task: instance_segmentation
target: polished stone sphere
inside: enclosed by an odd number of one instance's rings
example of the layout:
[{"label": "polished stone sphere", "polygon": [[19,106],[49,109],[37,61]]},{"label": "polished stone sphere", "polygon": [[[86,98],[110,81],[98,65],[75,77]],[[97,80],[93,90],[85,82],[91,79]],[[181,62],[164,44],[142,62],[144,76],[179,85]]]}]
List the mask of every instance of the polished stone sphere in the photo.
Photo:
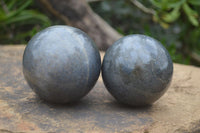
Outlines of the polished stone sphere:
[{"label": "polished stone sphere", "polygon": [[107,89],[119,102],[130,105],[136,106],[140,106],[147,105],[151,104],[160,98],[166,91],[171,82],[173,71],[173,63],[167,50],[163,47],[161,43],[154,39],[150,37],[143,35],[135,34],[137,35],[130,35],[122,38],[117,41],[107,50],[103,60],[102,71],[102,75],[104,83]]},{"label": "polished stone sphere", "polygon": [[80,99],[88,93],[92,88],[95,84],[99,76],[101,67],[101,63],[99,51],[94,43],[88,35],[79,29],[67,26],[53,26],[43,30],[35,35],[29,42],[24,52],[23,59],[23,70],[24,76],[29,85],[36,94],[41,98],[47,101],[54,103],[67,103],[76,101]]}]

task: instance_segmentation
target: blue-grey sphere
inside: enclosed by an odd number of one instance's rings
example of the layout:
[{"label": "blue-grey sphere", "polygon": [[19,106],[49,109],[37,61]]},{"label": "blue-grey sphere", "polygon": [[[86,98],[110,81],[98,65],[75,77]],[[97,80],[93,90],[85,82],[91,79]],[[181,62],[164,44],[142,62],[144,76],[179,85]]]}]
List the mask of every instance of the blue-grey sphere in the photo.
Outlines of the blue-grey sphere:
[{"label": "blue-grey sphere", "polygon": [[119,102],[130,105],[135,106],[140,106],[147,105],[151,104],[160,98],[166,91],[171,81],[173,73],[173,63],[167,50],[163,47],[161,43],[154,39],[148,36],[136,34],[137,35],[130,35],[122,38],[117,41],[107,50],[103,60],[102,69],[102,75],[104,83],[107,89]]},{"label": "blue-grey sphere", "polygon": [[79,29],[68,26],[52,26],[45,29],[38,33],[29,41],[27,46],[24,52],[23,59],[23,70],[24,76],[29,85],[36,94],[41,98],[49,102],[56,103],[67,103],[76,101],[80,99],[88,93],[92,89],[96,82],[99,76],[101,67],[101,61],[99,52],[96,46],[89,36],[85,33]]}]

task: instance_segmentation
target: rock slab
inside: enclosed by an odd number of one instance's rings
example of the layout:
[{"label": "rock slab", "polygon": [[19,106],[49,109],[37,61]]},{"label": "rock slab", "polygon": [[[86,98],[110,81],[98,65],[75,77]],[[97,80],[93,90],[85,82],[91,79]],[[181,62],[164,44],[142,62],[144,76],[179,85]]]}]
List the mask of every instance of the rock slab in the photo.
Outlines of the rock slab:
[{"label": "rock slab", "polygon": [[[19,132],[63,132],[90,132],[105,133],[110,132],[133,133],[200,133],[200,68],[196,67],[177,64],[174,64],[174,73],[171,85],[164,96],[151,106],[141,108],[129,107],[118,104],[114,99],[107,91],[104,87],[101,76],[96,85],[90,93],[78,103],[65,105],[57,105],[46,103],[38,98],[29,87],[24,79],[22,71],[22,56],[25,46],[21,45],[19,46],[0,46],[0,132],[6,133]],[[101,53],[103,59],[103,53]]]}]

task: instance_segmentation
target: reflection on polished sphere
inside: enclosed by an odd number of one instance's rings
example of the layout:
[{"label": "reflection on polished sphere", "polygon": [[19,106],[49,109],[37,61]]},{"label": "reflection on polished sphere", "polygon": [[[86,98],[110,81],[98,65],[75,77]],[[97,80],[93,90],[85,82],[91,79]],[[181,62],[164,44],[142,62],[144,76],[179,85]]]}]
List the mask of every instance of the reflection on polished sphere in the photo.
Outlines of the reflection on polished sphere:
[{"label": "reflection on polished sphere", "polygon": [[96,46],[92,40],[83,32],[79,29],[67,26],[52,26],[36,34],[29,42],[24,52],[23,59],[23,70],[24,76],[26,80],[35,93],[41,98],[47,101],[55,103],[64,103],[73,102],[78,100],[87,94],[92,88],[95,84],[99,76],[101,66],[100,55],[98,50]]},{"label": "reflection on polished sphere", "polygon": [[140,35],[130,35],[122,38],[117,41],[107,50],[103,61],[102,70],[102,74],[104,83],[109,92],[120,102],[126,104],[135,106],[139,106],[151,104],[161,97],[166,91],[171,81],[173,72],[173,63],[167,50],[163,47],[161,43],[154,39],[150,37],[144,35]]}]

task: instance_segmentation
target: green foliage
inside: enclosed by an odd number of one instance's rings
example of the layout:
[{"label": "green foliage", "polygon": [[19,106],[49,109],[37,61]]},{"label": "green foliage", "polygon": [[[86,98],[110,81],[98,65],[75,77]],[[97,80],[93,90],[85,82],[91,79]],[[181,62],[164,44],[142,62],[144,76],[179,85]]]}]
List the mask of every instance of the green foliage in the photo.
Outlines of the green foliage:
[{"label": "green foliage", "polygon": [[190,57],[188,56],[183,55],[183,54],[178,51],[175,44],[167,45],[164,43],[163,43],[166,48],[168,51],[174,63],[175,62],[177,63],[188,64],[189,66],[190,62]]},{"label": "green foliage", "polygon": [[155,9],[156,13],[154,16],[154,20],[160,23],[165,28],[169,26],[169,25],[178,24],[178,25],[181,30],[179,34],[179,39],[181,42],[182,53],[184,53],[184,51],[190,51],[190,53],[193,53],[194,52],[200,55],[199,53],[200,49],[200,16],[199,18],[200,12],[200,0],[151,0],[152,4],[156,7]]},{"label": "green foliage", "polygon": [[[131,34],[145,34],[153,37],[162,42],[162,44],[166,47],[170,54],[174,62],[186,64],[192,63],[190,57],[184,53],[184,48],[188,48],[190,51],[194,51],[200,54],[200,30],[199,21],[200,7],[199,9],[200,4],[200,0],[152,0],[148,1],[144,0],[137,0],[141,3],[148,8],[152,8],[155,12],[152,20],[151,14],[144,13],[141,9],[137,8],[128,0],[117,0],[119,1],[111,0],[105,0],[100,2],[92,3],[91,6],[95,12],[96,12],[102,17],[119,32],[124,35]],[[160,25],[157,24],[160,23]]]},{"label": "green foliage", "polygon": [[40,29],[51,25],[51,23],[48,17],[36,10],[32,8],[33,2],[33,0],[1,0],[0,11],[0,30],[1,28],[0,35],[0,42],[1,44],[16,43],[26,43],[30,38],[31,37],[40,30]]},{"label": "green foliage", "polygon": [[[200,5],[200,1],[198,0],[150,0],[152,3],[156,8],[155,20],[161,23],[171,23],[176,21],[181,15],[181,13],[187,16],[188,19],[190,23],[194,26],[199,26],[199,14],[195,9],[195,7],[199,7]],[[166,24],[165,24],[166,26],[168,25]]]}]

